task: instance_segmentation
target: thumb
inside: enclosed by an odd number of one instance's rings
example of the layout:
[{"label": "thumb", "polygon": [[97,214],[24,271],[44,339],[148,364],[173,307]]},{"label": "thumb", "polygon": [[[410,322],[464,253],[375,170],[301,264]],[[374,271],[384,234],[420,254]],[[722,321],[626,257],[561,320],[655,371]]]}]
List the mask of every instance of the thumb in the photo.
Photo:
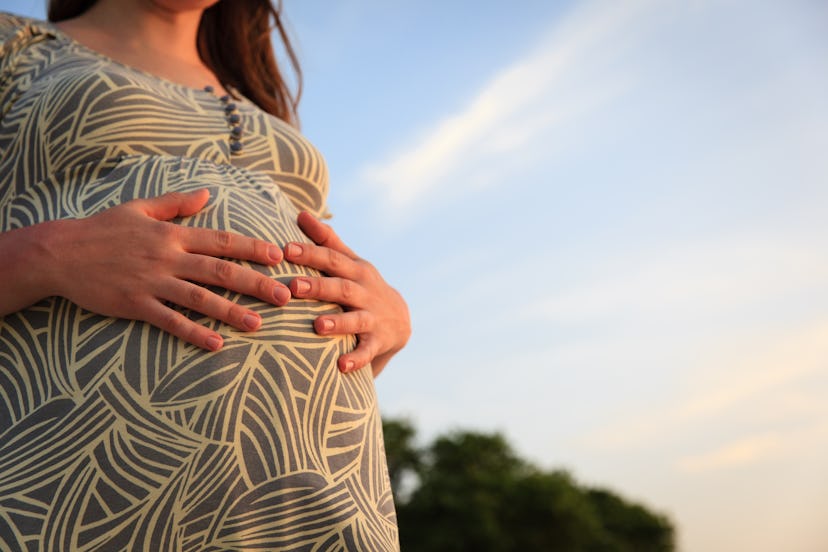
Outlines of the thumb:
[{"label": "thumb", "polygon": [[297,221],[300,228],[314,243],[337,251],[353,259],[358,259],[356,253],[347,246],[330,226],[320,221],[307,211],[301,211],[298,216]]},{"label": "thumb", "polygon": [[179,216],[189,216],[196,213],[204,207],[209,199],[209,190],[205,188],[185,193],[177,192],[173,192],[162,195],[155,198],[140,200],[142,210],[149,216],[158,220],[166,221]]}]

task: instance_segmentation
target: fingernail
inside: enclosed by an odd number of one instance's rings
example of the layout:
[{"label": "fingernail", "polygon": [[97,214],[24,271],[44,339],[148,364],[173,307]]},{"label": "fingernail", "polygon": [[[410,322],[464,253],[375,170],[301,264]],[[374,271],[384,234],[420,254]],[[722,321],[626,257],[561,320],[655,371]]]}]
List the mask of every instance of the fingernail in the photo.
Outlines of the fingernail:
[{"label": "fingernail", "polygon": [[295,285],[297,293],[303,294],[309,291],[311,287],[309,280],[301,279],[301,278],[296,280],[296,284]]},{"label": "fingernail", "polygon": [[282,305],[288,302],[290,298],[290,292],[286,287],[279,286],[274,289],[273,295],[275,300],[278,304]]},{"label": "fingernail", "polygon": [[211,336],[206,339],[206,344],[209,349],[213,351],[216,351],[221,348],[222,344],[222,338],[215,336]]},{"label": "fingernail", "polygon": [[242,320],[244,326],[251,330],[256,329],[259,325],[261,320],[258,316],[251,313],[247,313]]},{"label": "fingernail", "polygon": [[286,246],[285,251],[286,255],[291,256],[289,257],[294,257],[298,256],[302,254],[302,249],[299,245],[291,243]]},{"label": "fingernail", "polygon": [[345,372],[349,372],[353,370],[355,365],[354,361],[347,361],[345,365],[344,373]]},{"label": "fingernail", "polygon": [[320,321],[320,322],[322,329],[326,331],[329,331],[333,329],[335,324],[332,320],[328,319],[324,319]]},{"label": "fingernail", "polygon": [[272,262],[277,262],[281,261],[282,257],[281,251],[278,247],[274,245],[270,245],[267,249],[267,253],[269,258]]}]

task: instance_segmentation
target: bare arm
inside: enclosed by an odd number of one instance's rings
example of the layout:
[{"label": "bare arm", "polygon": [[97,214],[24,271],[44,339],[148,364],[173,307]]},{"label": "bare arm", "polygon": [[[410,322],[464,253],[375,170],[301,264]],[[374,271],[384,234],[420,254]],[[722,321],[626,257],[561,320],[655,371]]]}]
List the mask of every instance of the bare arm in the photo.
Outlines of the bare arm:
[{"label": "bare arm", "polygon": [[57,231],[57,223],[47,222],[32,226],[0,233],[0,283],[0,317],[23,309],[51,295],[45,275],[53,261],[49,237]]},{"label": "bare arm", "polygon": [[224,342],[219,334],[191,320],[164,303],[170,302],[225,322],[242,330],[256,330],[261,324],[260,315],[220,296],[195,283],[214,285],[255,297],[280,307],[290,299],[290,292],[284,285],[255,271],[218,257],[247,260],[272,266],[282,260],[281,250],[274,244],[228,232],[179,226],[165,221],[198,212],[207,202],[209,194],[205,189],[186,194],[172,193],[157,198],[130,201],[85,219],[52,221],[0,234],[0,259],[7,259],[0,267],[0,316],[18,311],[46,297],[55,295],[65,297],[84,308],[101,315],[146,321],[197,346],[210,350],[220,349]]}]

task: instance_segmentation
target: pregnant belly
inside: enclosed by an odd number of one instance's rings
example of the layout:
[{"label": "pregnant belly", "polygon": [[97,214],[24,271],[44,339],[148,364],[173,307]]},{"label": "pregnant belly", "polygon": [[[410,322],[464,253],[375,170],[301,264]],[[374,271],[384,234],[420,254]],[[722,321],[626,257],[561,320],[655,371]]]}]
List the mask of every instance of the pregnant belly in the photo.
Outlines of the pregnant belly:
[{"label": "pregnant belly", "polygon": [[[159,530],[195,550],[208,544],[245,550],[253,526],[257,544],[277,548],[355,531],[372,535],[377,549],[394,549],[396,532],[373,382],[369,369],[345,376],[336,369],[336,358],[354,346],[354,336],[324,337],[316,335],[311,324],[319,314],[339,311],[336,304],[298,300],[280,308],[223,290],[214,290],[260,313],[263,323],[257,332],[245,333],[187,311],[181,312],[223,334],[226,346],[219,352],[203,351],[144,323],[98,316],[56,297],[0,320],[0,498],[46,488],[54,493],[28,527],[48,527],[51,511],[61,539],[69,532],[78,548],[107,539],[114,517],[128,523],[168,524]],[[207,187],[212,198],[204,211],[176,223],[234,231],[283,245],[288,241],[308,241],[295,224],[296,210],[270,178],[236,168],[180,158],[138,157],[125,159],[100,176],[40,183],[3,210],[3,229],[59,218],[86,216],[131,199]],[[247,265],[282,281],[315,271],[287,263],[272,267]],[[305,516],[316,520],[322,511],[328,521],[303,538],[290,529]],[[89,496],[110,500],[109,514]],[[157,516],[162,506],[170,511],[167,522]],[[155,538],[143,527],[140,538]]]}]

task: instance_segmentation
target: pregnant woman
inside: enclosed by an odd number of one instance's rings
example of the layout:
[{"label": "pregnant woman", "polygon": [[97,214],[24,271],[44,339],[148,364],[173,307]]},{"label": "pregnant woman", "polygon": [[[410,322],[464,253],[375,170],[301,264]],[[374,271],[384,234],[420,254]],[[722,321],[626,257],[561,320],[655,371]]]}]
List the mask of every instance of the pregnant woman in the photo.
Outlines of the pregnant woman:
[{"label": "pregnant woman", "polygon": [[326,215],[327,173],[322,157],[296,130],[296,104],[276,64],[269,37],[273,24],[293,60],[277,9],[264,0],[52,0],[49,23],[0,14],[0,462],[0,550],[396,550],[399,544],[372,378],[409,339],[409,319],[405,303],[370,264],[358,258],[319,217]]}]

